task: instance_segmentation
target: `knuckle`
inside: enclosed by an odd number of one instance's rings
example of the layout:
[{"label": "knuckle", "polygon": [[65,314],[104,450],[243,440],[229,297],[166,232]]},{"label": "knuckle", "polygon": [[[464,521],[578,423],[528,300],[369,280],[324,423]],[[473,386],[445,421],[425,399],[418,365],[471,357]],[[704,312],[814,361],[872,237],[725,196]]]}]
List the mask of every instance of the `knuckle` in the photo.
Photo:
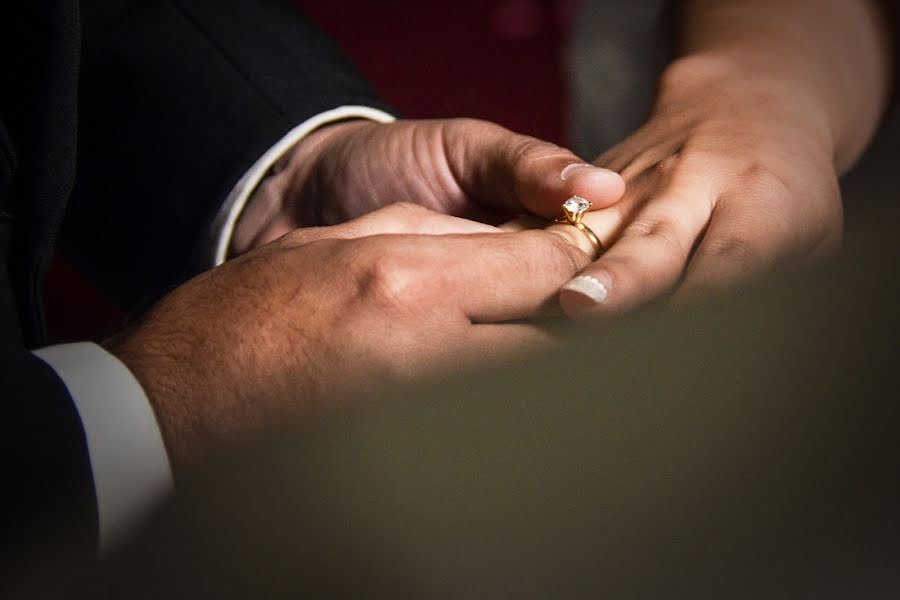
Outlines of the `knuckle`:
[{"label": "knuckle", "polygon": [[743,188],[762,197],[775,198],[780,198],[791,194],[791,188],[787,181],[774,170],[761,161],[753,160],[743,166],[739,173],[738,179],[741,183]]},{"label": "knuckle", "polygon": [[622,233],[622,238],[638,238],[658,241],[683,253],[687,251],[686,244],[675,225],[669,220],[665,218],[647,218],[635,220]]},{"label": "knuckle", "polygon": [[812,243],[833,235],[842,228],[844,218],[840,187],[836,174],[832,177],[818,177],[802,185],[762,163],[754,162],[743,169],[740,180],[745,191],[750,191],[759,213],[765,215],[768,227],[783,239],[795,238],[796,243],[801,244],[805,241]]},{"label": "knuckle", "polygon": [[422,297],[425,290],[425,274],[414,254],[395,247],[371,254],[372,258],[367,265],[358,281],[359,295],[374,306],[390,310],[413,307]]},{"label": "knuckle", "polygon": [[657,170],[666,176],[670,176],[675,173],[684,162],[684,158],[678,151],[676,153],[669,155],[659,161],[656,166]]},{"label": "knuckle", "polygon": [[710,240],[705,244],[704,251],[706,255],[715,259],[732,263],[744,264],[758,262],[763,254],[757,244],[748,237],[732,236],[728,237]]}]

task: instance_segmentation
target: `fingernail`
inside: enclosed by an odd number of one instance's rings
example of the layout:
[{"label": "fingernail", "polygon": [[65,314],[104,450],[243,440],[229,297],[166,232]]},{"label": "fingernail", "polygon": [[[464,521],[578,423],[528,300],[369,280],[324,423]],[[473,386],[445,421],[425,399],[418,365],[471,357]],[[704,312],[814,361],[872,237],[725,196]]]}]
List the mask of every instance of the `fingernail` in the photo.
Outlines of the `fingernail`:
[{"label": "fingernail", "polygon": [[598,173],[613,173],[609,169],[605,169],[588,163],[573,163],[569,165],[566,165],[560,173],[558,177],[564,181],[568,181],[570,177],[578,174],[571,171],[579,171],[583,169],[590,169]]},{"label": "fingernail", "polygon": [[561,180],[566,181],[569,176],[573,170],[583,169],[588,168],[596,168],[592,165],[587,163],[573,163],[568,165],[561,171],[560,176]]},{"label": "fingernail", "polygon": [[611,279],[607,273],[599,273],[594,276],[579,276],[574,278],[562,287],[562,289],[574,292],[584,296],[593,302],[599,304],[604,302],[607,298],[612,286]]}]

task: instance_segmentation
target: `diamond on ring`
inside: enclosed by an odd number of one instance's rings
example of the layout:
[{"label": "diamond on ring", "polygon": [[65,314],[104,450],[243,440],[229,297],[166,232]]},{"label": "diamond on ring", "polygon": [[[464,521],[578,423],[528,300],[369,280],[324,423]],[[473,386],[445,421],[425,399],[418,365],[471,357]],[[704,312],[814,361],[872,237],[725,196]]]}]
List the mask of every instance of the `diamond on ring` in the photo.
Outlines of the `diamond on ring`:
[{"label": "diamond on ring", "polygon": [[565,201],[562,208],[573,215],[580,215],[585,213],[591,208],[591,203],[584,198],[577,196],[573,196]]},{"label": "diamond on ring", "polygon": [[592,203],[582,197],[576,196],[572,196],[563,203],[562,207],[565,214],[564,221],[572,225],[576,225],[580,223],[583,217],[591,207]]},{"label": "diamond on ring", "polygon": [[556,222],[563,223],[573,226],[587,237],[595,252],[595,258],[604,252],[604,247],[595,233],[586,225],[581,221],[593,204],[580,196],[573,196],[564,202],[562,206],[565,216]]}]

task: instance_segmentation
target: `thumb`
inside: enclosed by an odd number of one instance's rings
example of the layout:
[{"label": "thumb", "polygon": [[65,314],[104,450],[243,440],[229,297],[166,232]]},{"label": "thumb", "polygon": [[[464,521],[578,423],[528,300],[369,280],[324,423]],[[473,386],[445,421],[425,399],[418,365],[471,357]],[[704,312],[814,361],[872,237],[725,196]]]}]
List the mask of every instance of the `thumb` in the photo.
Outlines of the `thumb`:
[{"label": "thumb", "polygon": [[625,190],[625,182],[619,174],[587,163],[568,150],[551,143],[513,132],[490,122],[466,119],[450,121],[445,125],[446,155],[450,167],[467,196],[484,207],[508,214],[527,212],[551,219],[562,217],[561,204],[568,198],[575,195],[588,199],[594,209],[609,206],[621,198]]}]

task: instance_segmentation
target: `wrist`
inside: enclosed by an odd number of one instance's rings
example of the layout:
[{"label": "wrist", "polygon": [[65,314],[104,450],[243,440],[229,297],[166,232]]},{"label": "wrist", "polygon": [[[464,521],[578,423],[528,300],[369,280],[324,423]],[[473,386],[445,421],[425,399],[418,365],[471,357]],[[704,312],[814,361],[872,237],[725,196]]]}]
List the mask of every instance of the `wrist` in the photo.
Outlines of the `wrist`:
[{"label": "wrist", "polygon": [[273,166],[271,172],[252,193],[235,226],[228,254],[236,257],[268,243],[295,229],[305,226],[317,226],[321,224],[317,217],[323,199],[329,196],[326,183],[329,179],[327,163],[321,159],[333,151],[335,145],[346,138],[352,131],[373,123],[363,119],[353,119],[335,123],[319,128],[296,144]]},{"label": "wrist", "polygon": [[734,122],[744,129],[776,132],[779,137],[806,144],[810,149],[833,158],[839,151],[835,129],[828,106],[803,82],[785,72],[760,64],[755,64],[734,53],[709,51],[684,56],[671,63],[665,70],[660,79],[657,97],[652,112],[654,116],[668,118],[678,115],[694,122]]},{"label": "wrist", "polygon": [[155,416],[169,459],[173,474],[177,475],[185,461],[184,457],[187,453],[184,447],[183,438],[178,432],[172,398],[177,397],[177,391],[174,387],[170,368],[177,363],[168,358],[169,350],[156,345],[146,345],[142,343],[138,348],[132,342],[132,332],[124,331],[101,343],[101,346],[125,365],[144,391]]}]

